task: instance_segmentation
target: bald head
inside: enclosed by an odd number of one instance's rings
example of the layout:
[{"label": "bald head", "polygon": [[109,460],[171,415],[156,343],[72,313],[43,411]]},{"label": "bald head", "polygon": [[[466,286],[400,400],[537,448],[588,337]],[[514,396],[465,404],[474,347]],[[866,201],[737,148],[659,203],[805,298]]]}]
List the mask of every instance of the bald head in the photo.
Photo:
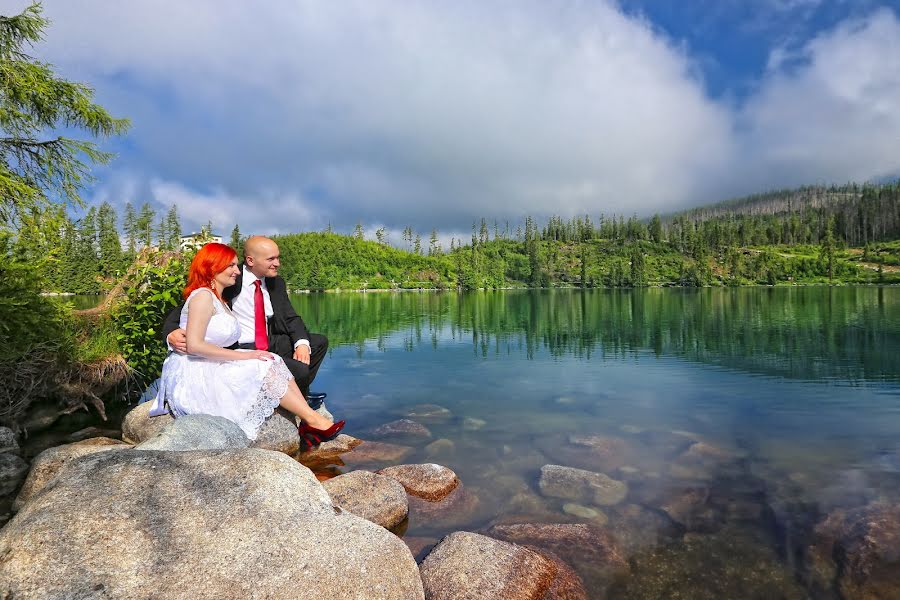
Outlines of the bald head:
[{"label": "bald head", "polygon": [[245,264],[250,271],[255,275],[260,278],[277,276],[280,265],[280,256],[277,244],[272,240],[263,236],[251,236],[246,241],[244,247]]}]

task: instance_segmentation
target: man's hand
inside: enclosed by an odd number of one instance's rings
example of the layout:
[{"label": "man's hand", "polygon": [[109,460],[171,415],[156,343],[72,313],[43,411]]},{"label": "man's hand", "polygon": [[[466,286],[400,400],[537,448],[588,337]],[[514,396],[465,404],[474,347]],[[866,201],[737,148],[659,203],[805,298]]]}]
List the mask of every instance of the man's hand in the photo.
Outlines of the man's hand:
[{"label": "man's hand", "polygon": [[179,328],[171,332],[166,338],[169,345],[174,351],[180,354],[187,354],[186,335],[185,330]]},{"label": "man's hand", "polygon": [[295,349],[293,355],[294,359],[305,364],[309,365],[310,361],[310,349],[307,345],[303,344],[299,344]]}]

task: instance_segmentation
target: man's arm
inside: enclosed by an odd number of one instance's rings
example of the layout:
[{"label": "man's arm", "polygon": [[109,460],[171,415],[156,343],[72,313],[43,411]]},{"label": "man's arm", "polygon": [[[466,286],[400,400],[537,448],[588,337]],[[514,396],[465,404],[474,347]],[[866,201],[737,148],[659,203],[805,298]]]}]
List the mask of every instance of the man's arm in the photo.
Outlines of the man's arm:
[{"label": "man's arm", "polygon": [[163,341],[167,343],[168,347],[182,354],[186,354],[186,336],[184,331],[180,327],[180,317],[183,305],[178,306],[169,313],[162,323],[161,333]]},{"label": "man's arm", "polygon": [[285,332],[290,336],[292,345],[296,346],[299,341],[306,340],[308,346],[309,332],[302,319],[296,312],[290,302],[286,288],[286,284],[280,276],[272,279],[272,285],[267,285],[274,312],[281,320],[286,330]]}]

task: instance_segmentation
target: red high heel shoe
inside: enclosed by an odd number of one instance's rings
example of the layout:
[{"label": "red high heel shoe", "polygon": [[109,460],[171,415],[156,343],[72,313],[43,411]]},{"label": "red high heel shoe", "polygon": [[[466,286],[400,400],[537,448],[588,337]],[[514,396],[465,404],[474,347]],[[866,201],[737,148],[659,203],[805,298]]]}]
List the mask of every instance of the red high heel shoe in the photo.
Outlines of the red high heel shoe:
[{"label": "red high heel shoe", "polygon": [[336,437],[346,424],[345,420],[341,420],[332,424],[329,428],[322,430],[314,428],[304,422],[298,425],[298,432],[302,441],[309,445],[310,448],[323,442],[331,440]]}]

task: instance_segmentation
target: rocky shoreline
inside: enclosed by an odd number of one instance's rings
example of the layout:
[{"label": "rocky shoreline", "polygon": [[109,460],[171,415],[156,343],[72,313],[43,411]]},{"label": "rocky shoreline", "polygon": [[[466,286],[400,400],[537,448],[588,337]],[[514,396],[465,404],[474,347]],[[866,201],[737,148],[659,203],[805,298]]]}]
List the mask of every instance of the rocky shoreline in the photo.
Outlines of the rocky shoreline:
[{"label": "rocky shoreline", "polygon": [[[799,561],[792,576],[774,553],[760,553],[740,523],[771,520],[774,528],[798,527],[797,516],[805,507],[761,501],[758,486],[723,496],[710,481],[742,470],[743,456],[683,433],[623,429],[624,436],[568,435],[518,459],[535,463],[537,482],[503,499],[503,509],[476,531],[455,531],[439,539],[404,535],[408,523],[440,523],[443,530],[471,526],[473,514],[493,499],[481,488],[467,486],[452,469],[433,463],[404,463],[419,447],[430,459],[453,454],[454,441],[433,438],[428,426],[453,418],[444,407],[418,405],[403,418],[372,429],[369,442],[344,435],[301,454],[291,415],[279,412],[269,418],[252,444],[233,422],[205,415],[149,418],[146,403],[130,411],[122,423],[122,440],[99,436],[47,449],[26,463],[12,431],[0,427],[0,494],[14,515],[0,531],[0,597],[19,598],[290,598],[579,599],[591,597],[661,597],[690,587],[671,587],[700,565],[709,589],[761,597],[900,598],[900,505],[876,499],[853,509],[838,508],[803,519],[803,532],[785,549]],[[635,448],[652,447],[668,458],[654,466],[642,461]],[[472,419],[461,422],[462,431],[477,431],[487,423]],[[658,469],[665,471],[667,484],[660,486]]]}]

